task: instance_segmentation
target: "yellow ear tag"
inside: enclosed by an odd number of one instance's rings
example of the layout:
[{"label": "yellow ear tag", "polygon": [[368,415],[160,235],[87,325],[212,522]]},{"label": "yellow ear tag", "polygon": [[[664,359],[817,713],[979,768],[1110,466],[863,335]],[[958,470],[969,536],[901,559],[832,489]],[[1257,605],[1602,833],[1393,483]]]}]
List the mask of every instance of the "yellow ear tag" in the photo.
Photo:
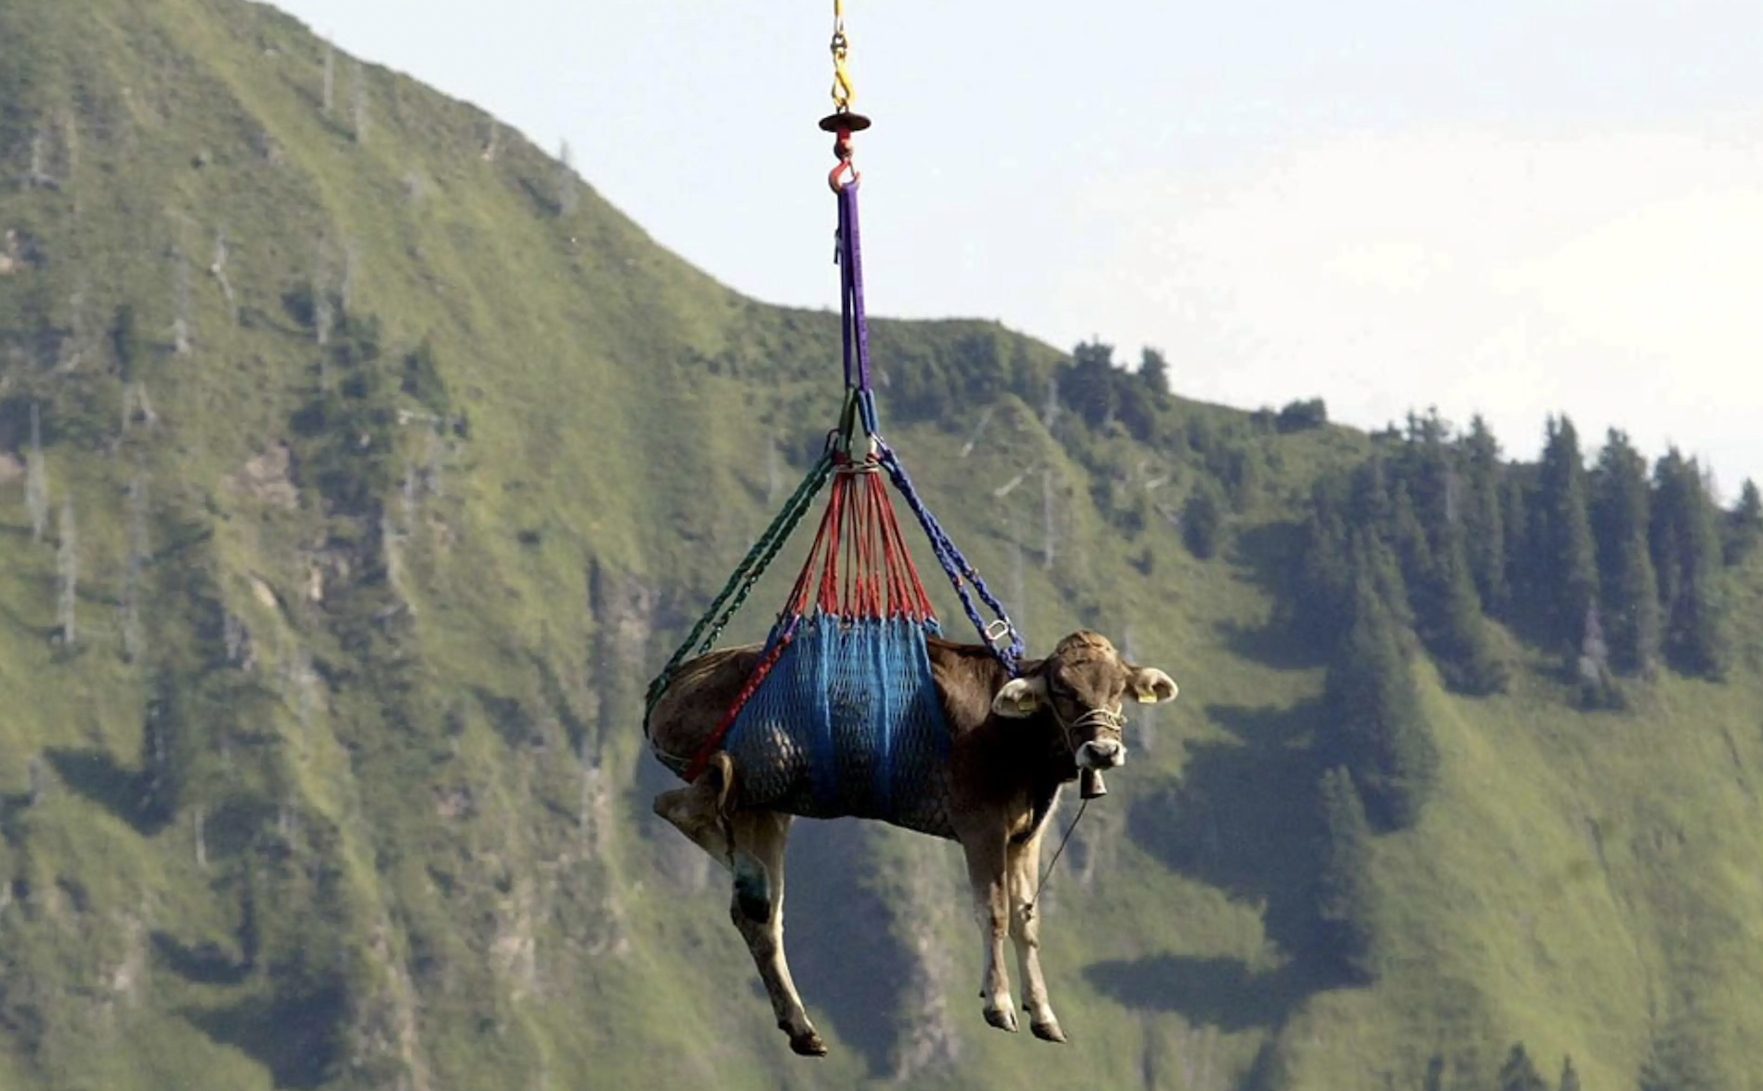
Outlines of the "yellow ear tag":
[{"label": "yellow ear tag", "polygon": [[1017,699],[1017,708],[1019,713],[1026,714],[1033,711],[1037,703],[1034,697],[1030,696],[1022,696]]},{"label": "yellow ear tag", "polygon": [[1142,688],[1137,691],[1137,699],[1139,703],[1150,704],[1158,703],[1154,689]]}]

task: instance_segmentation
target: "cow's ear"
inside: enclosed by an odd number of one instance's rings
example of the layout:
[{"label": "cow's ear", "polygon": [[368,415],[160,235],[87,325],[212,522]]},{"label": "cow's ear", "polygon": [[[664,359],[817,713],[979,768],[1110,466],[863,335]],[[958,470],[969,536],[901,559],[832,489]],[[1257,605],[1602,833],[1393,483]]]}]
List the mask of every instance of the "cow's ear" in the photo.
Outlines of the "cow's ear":
[{"label": "cow's ear", "polygon": [[1174,680],[1164,671],[1153,668],[1134,667],[1129,679],[1129,685],[1139,703],[1153,704],[1173,700],[1179,692],[1179,688]]},{"label": "cow's ear", "polygon": [[999,716],[1010,718],[1024,718],[1034,713],[1045,701],[1048,686],[1044,677],[1036,675],[1013,679],[1005,684],[996,695],[992,704],[992,711]]}]

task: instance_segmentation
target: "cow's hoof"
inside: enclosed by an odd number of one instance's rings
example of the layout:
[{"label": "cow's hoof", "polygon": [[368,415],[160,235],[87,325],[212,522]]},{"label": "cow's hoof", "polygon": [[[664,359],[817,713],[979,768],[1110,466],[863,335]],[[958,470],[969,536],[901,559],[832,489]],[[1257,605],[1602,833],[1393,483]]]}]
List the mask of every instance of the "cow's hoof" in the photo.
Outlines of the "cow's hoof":
[{"label": "cow's hoof", "polygon": [[1031,1021],[1031,1030],[1034,1036],[1047,1042],[1063,1043],[1067,1040],[1056,1020]]},{"label": "cow's hoof", "polygon": [[743,856],[738,858],[734,866],[734,893],[737,905],[744,916],[756,923],[767,923],[771,915],[771,904],[768,877],[764,868],[751,858]]},{"label": "cow's hoof", "polygon": [[995,1009],[987,1009],[984,1013],[987,1023],[993,1027],[1013,1033],[1019,1030],[1016,1014],[1010,1007]]},{"label": "cow's hoof", "polygon": [[790,1046],[792,1051],[799,1055],[806,1056],[825,1056],[829,1052],[827,1047],[816,1031],[811,1028],[804,1032],[790,1036]]}]

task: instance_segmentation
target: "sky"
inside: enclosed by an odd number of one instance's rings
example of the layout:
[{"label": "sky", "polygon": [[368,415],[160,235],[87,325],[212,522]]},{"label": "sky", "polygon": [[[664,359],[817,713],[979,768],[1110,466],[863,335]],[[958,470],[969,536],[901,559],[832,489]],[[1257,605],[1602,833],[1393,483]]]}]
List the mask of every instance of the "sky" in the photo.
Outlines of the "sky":
[{"label": "sky", "polygon": [[[857,108],[877,121],[859,140],[868,303],[875,315],[992,318],[1063,348],[1098,337],[1131,362],[1149,345],[1165,353],[1179,394],[1253,409],[1321,395],[1334,419],[1373,428],[1433,406],[1457,425],[1481,412],[1513,457],[1535,457],[1548,413],[1569,414],[1590,457],[1613,425],[1654,456],[1672,444],[1712,466],[1723,497],[1763,471],[1763,64],[1763,5],[1751,0],[1393,0],[1057,3],[845,0]],[[553,150],[567,140],[582,176],[658,241],[736,289],[770,303],[836,307],[830,141],[814,125],[829,109],[831,4],[823,0],[498,0],[282,0],[281,5],[346,50],[480,105]]]}]

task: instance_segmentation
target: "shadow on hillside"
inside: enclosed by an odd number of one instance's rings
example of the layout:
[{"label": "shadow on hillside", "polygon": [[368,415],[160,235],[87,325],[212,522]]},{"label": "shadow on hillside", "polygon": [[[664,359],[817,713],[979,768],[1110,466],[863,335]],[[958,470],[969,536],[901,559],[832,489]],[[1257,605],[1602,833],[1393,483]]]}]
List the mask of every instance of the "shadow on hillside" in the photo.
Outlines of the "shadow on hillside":
[{"label": "shadow on hillside", "polygon": [[1216,628],[1225,644],[1235,655],[1275,669],[1289,670],[1321,667],[1326,661],[1324,650],[1285,623],[1276,620],[1259,627],[1249,627],[1227,619],[1217,624]]},{"label": "shadow on hillside", "polygon": [[1160,955],[1134,960],[1116,960],[1093,963],[1083,971],[1093,986],[1119,1003],[1135,1009],[1179,1012],[1192,1023],[1213,1026],[1227,1033],[1277,1025],[1291,1009],[1291,997],[1304,995],[1301,982],[1292,980],[1294,972],[1289,965],[1266,975],[1252,974],[1241,960]]},{"label": "shadow on hillside", "polygon": [[1296,523],[1281,522],[1261,525],[1244,530],[1235,537],[1228,555],[1230,562],[1264,590],[1277,595],[1287,586],[1289,574],[1302,542],[1302,528]]},{"label": "shadow on hillside", "polygon": [[250,967],[214,942],[204,942],[191,947],[165,932],[156,930],[150,936],[156,954],[165,967],[185,980],[199,984],[229,986],[239,984],[249,975]]},{"label": "shadow on hillside", "polygon": [[347,1024],[347,996],[341,984],[329,984],[300,999],[278,996],[250,998],[225,1008],[185,1011],[185,1016],[215,1042],[241,1050],[269,1069],[275,1088],[302,1091],[319,1087],[335,1077],[342,1052],[341,1028]]},{"label": "shadow on hillside", "polygon": [[543,737],[535,720],[518,699],[505,697],[481,686],[472,686],[471,691],[495,731],[511,749],[517,749],[543,745]]},{"label": "shadow on hillside", "polygon": [[549,190],[534,179],[523,174],[517,177],[516,181],[537,214],[549,217],[564,216],[564,210],[555,191]]},{"label": "shadow on hillside", "polygon": [[582,752],[582,747],[589,734],[589,726],[576,712],[552,664],[543,656],[535,653],[529,655],[529,661],[539,677],[543,699],[564,729],[571,751],[579,756]]},{"label": "shadow on hillside", "polygon": [[[1231,564],[1278,602],[1288,594],[1289,575],[1301,544],[1301,528],[1293,524],[1282,523],[1256,527],[1242,533],[1236,540],[1230,555]],[[1228,647],[1237,655],[1279,669],[1300,669],[1320,666],[1326,659],[1326,649],[1318,647],[1287,621],[1277,607],[1274,616],[1264,624],[1253,628],[1228,621],[1217,626]]]},{"label": "shadow on hillside", "polygon": [[0,835],[9,846],[17,847],[24,842],[26,835],[26,824],[23,818],[33,804],[29,793],[17,793],[0,796]]},{"label": "shadow on hillside", "polygon": [[76,793],[104,808],[144,836],[151,836],[164,828],[165,821],[144,807],[147,791],[141,775],[122,766],[108,753],[94,749],[51,748],[45,754],[63,782]]},{"label": "shadow on hillside", "polygon": [[1095,984],[1126,1002],[1137,1004],[1143,996],[1160,998],[1154,1005],[1181,1012],[1191,1020],[1236,1029],[1252,1025],[1276,1026],[1310,995],[1340,983],[1330,961],[1321,952],[1315,907],[1323,845],[1314,796],[1320,773],[1309,738],[1321,709],[1313,702],[1286,709],[1211,705],[1207,717],[1232,733],[1233,739],[1195,742],[1181,783],[1134,805],[1128,821],[1132,838],[1172,869],[1227,892],[1235,901],[1261,907],[1265,934],[1287,960],[1278,972],[1255,977],[1241,962],[1159,956],[1132,963],[1100,964],[1095,971]]},{"label": "shadow on hillside", "polygon": [[797,822],[793,825],[787,860],[786,947],[794,978],[813,1017],[825,1020],[840,1039],[863,1055],[872,1078],[892,1076],[897,1029],[912,957],[894,936],[891,911],[867,880],[874,861],[858,819]]}]

